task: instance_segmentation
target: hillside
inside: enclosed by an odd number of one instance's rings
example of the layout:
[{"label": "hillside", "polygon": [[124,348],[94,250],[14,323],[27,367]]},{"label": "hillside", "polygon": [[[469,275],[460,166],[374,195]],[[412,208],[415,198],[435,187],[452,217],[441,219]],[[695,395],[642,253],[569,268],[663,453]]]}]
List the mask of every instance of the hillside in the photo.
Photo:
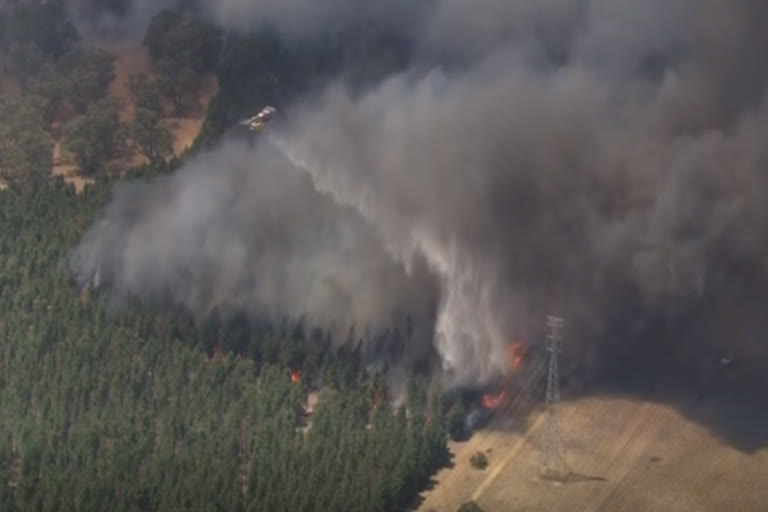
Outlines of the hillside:
[{"label": "hillside", "polygon": [[166,11],[152,19],[141,42],[132,46],[106,45],[82,39],[74,26],[66,21],[63,3],[44,3],[19,6],[8,13],[0,12],[0,22],[12,29],[0,43],[2,66],[0,113],[5,122],[0,128],[0,180],[20,184],[47,180],[51,175],[62,177],[80,191],[86,183],[100,176],[120,174],[137,166],[161,167],[190,148],[201,132],[210,101],[218,93],[217,73],[224,42],[222,33],[209,23],[179,11]]},{"label": "hillside", "polygon": [[[110,94],[120,100],[123,104],[121,115],[122,121],[128,121],[134,117],[135,106],[128,85],[128,79],[133,74],[143,73],[152,78],[156,72],[146,48],[142,46],[125,48],[117,46],[101,46],[106,50],[115,55],[115,79],[110,85]],[[208,71],[201,76],[201,85],[193,104],[188,110],[187,115],[180,117],[168,116],[162,120],[174,136],[174,152],[178,156],[191,146],[201,129],[205,116],[207,105],[219,90],[215,72]],[[133,165],[146,163],[146,158],[135,154],[130,162]]]},{"label": "hillside", "polygon": [[[567,460],[573,474],[571,482],[560,484],[537,479],[541,430],[543,422],[542,414],[537,412],[527,424],[495,425],[488,431],[479,433],[467,443],[450,445],[456,465],[437,474],[435,488],[426,492],[419,512],[455,510],[459,504],[472,499],[488,512],[517,511],[606,511],[621,510],[713,512],[723,510],[760,511],[768,498],[768,492],[762,484],[768,476],[768,449],[764,448],[754,453],[744,453],[679,413],[674,407],[649,402],[607,397],[595,397],[564,404],[562,414]],[[472,468],[467,459],[476,451],[488,452],[489,466],[483,471]],[[768,425],[764,418],[752,429],[765,429]]]},{"label": "hillside", "polygon": [[[530,400],[520,400],[503,409],[485,428],[478,431],[466,443],[449,442],[454,465],[438,472],[433,488],[424,493],[418,512],[437,512],[457,509],[460,504],[470,500],[475,501],[487,512],[527,511],[604,512],[619,510],[714,512],[723,510],[762,511],[768,499],[768,489],[762,484],[768,477],[768,415],[760,409],[761,388],[747,389],[743,381],[750,368],[722,368],[706,382],[681,382],[680,376],[646,378],[634,388],[610,393],[598,387],[564,395],[559,415],[569,477],[563,483],[539,478],[542,436],[545,419],[542,409]],[[490,465],[484,470],[474,469],[468,458],[478,451],[486,453]],[[533,386],[543,386],[540,378]]]},{"label": "hillside", "polygon": [[[134,117],[135,105],[128,84],[130,75],[143,74],[151,78],[155,76],[155,70],[146,48],[142,46],[129,47],[101,45],[100,48],[115,56],[114,65],[115,77],[109,85],[109,94],[120,101],[121,106],[120,117],[122,122],[127,123]],[[181,117],[166,116],[161,120],[173,136],[173,150],[175,155],[180,155],[191,146],[199,133],[205,118],[206,106],[219,90],[215,72],[206,72],[201,79],[201,86],[195,98],[195,103],[185,116]],[[64,177],[65,181],[73,184],[79,192],[85,184],[94,181],[82,175],[77,165],[61,151],[61,138],[55,141],[52,175]],[[137,151],[132,151],[111,163],[122,169],[127,169],[148,163],[148,158]]]}]

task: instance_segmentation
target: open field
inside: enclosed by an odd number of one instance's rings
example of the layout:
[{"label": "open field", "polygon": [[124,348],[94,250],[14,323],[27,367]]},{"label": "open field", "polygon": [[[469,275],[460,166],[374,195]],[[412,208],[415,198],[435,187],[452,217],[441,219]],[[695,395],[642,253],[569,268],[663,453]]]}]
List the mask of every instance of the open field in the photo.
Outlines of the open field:
[{"label": "open field", "polygon": [[[768,445],[747,452],[708,428],[708,421],[692,421],[678,412],[678,407],[645,400],[603,396],[565,400],[560,409],[570,480],[562,484],[538,479],[539,441],[543,418],[540,410],[532,412],[527,419],[514,419],[515,412],[476,433],[467,443],[452,443],[450,448],[454,456],[454,467],[440,471],[433,489],[425,493],[419,511],[454,512],[461,503],[473,499],[488,512],[539,511],[583,512],[594,511],[682,511],[701,512],[729,510],[747,512],[768,511]],[[754,429],[753,436],[768,432],[768,420],[762,411],[740,418],[736,409],[726,411],[728,396],[719,396],[686,408],[686,413],[701,418],[724,416],[741,428]],[[477,451],[487,452],[490,466],[481,471],[471,467],[467,459]]]}]

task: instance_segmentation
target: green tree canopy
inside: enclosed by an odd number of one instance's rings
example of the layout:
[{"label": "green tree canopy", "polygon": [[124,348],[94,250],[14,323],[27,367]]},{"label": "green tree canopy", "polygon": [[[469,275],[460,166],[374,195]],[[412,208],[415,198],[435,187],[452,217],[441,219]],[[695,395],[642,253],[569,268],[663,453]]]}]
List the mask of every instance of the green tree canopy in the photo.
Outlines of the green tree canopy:
[{"label": "green tree canopy", "polygon": [[[290,369],[279,360],[301,363],[280,353],[282,345],[312,346],[315,342],[285,324],[255,322],[247,326],[228,317],[195,318],[179,309],[127,301],[117,310],[103,288],[79,291],[60,264],[109,199],[112,180],[99,180],[82,195],[58,180],[49,184],[0,192],[0,318],[0,462],[4,479],[0,489],[0,510],[96,510],[337,511],[393,512],[408,509],[442,462],[445,438],[438,426],[442,417],[433,413],[428,426],[412,421],[427,411],[396,409],[384,398],[375,399],[380,385],[361,371],[346,389],[321,393],[310,419],[301,414],[307,398],[304,383],[292,384]],[[322,353],[335,359],[342,373],[360,364],[353,352],[334,355],[328,344]],[[202,352],[203,347],[222,347],[226,343],[242,352]],[[302,365],[309,381],[319,377]]]},{"label": "green tree canopy", "polygon": [[33,98],[35,102],[40,110],[44,123],[49,126],[62,107],[67,97],[67,85],[65,77],[61,74],[55,64],[48,62],[43,65],[39,73],[30,84],[27,93],[28,97]]},{"label": "green tree canopy", "polygon": [[4,39],[9,44],[14,41],[33,43],[45,54],[51,57],[56,58],[66,52],[79,37],[75,28],[67,18],[66,5],[63,0],[31,0],[22,2],[14,2],[3,31]]},{"label": "green tree canopy", "polygon": [[67,99],[73,107],[76,113],[83,113],[91,102],[104,98],[108,94],[109,85],[114,78],[114,56],[103,50],[79,48],[64,55],[59,59],[56,66],[58,73],[64,80],[64,86]]},{"label": "green tree canopy", "polygon": [[157,84],[159,89],[165,97],[170,100],[175,115],[182,115],[191,103],[200,85],[200,76],[188,67],[179,67],[178,61],[168,60],[164,60],[157,63]]},{"label": "green tree canopy", "polygon": [[31,101],[24,100],[0,100],[0,168],[0,176],[7,181],[17,183],[34,182],[46,179],[50,174],[52,163],[53,142],[49,134],[44,130],[40,112]]},{"label": "green tree canopy", "polygon": [[147,30],[144,40],[144,44],[155,63],[157,71],[157,84],[162,94],[171,101],[176,115],[181,115],[190,104],[190,100],[199,89],[203,72],[216,68],[223,44],[222,32],[205,21],[185,15],[179,10],[164,9],[153,18]]},{"label": "green tree canopy", "polygon": [[36,96],[46,123],[50,124],[57,114],[64,112],[68,116],[72,114],[83,114],[90,103],[106,98],[109,90],[109,85],[114,78],[114,56],[102,50],[81,48],[67,53],[56,62],[44,62],[36,75],[29,85],[28,94]]},{"label": "green tree canopy", "polygon": [[181,11],[176,10],[164,9],[153,18],[147,30],[144,41],[150,55],[155,61],[168,60],[173,61],[177,68],[190,68],[196,73],[201,73],[215,68],[222,46],[223,36],[221,31],[212,25],[198,18],[185,16]]},{"label": "green tree canopy", "polygon": [[128,80],[129,89],[133,100],[136,107],[148,110],[159,114],[163,114],[163,100],[159,89],[156,82],[143,73],[131,75]]},{"label": "green tree canopy", "polygon": [[134,120],[130,123],[130,135],[134,143],[134,146],[140,153],[148,158],[151,164],[158,164],[165,160],[165,158],[173,154],[173,138],[171,133],[160,121],[159,115],[155,112],[142,107],[137,107]]},{"label": "green tree canopy", "polygon": [[462,504],[459,508],[457,512],[485,512],[475,501],[469,501]]},{"label": "green tree canopy", "polygon": [[84,115],[79,116],[68,123],[64,128],[62,145],[64,149],[73,155],[77,164],[82,172],[86,174],[93,174],[108,159],[117,155],[122,146],[124,135],[120,122],[118,102],[112,98],[105,98],[90,105]]},{"label": "green tree canopy", "polygon": [[450,409],[447,416],[447,424],[448,432],[452,439],[457,440],[463,439],[466,435],[466,426],[465,426],[467,414],[468,412],[463,400],[459,398]]},{"label": "green tree canopy", "polygon": [[26,89],[28,84],[31,79],[38,75],[47,59],[39,48],[36,43],[28,41],[12,41],[9,45],[5,57],[5,69],[9,74],[17,79],[22,89]]},{"label": "green tree canopy", "polygon": [[488,460],[486,455],[482,451],[478,451],[470,457],[470,463],[474,468],[479,469],[485,469],[488,465]]}]

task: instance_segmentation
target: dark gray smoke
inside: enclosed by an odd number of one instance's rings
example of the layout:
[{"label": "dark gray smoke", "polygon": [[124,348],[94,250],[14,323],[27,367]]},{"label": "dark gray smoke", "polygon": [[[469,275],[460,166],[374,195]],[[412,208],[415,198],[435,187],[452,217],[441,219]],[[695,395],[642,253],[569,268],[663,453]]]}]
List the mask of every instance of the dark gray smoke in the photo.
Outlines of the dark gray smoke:
[{"label": "dark gray smoke", "polygon": [[[316,188],[340,204],[356,209],[373,231],[362,245],[386,268],[394,261],[408,272],[412,262],[425,261],[439,282],[435,343],[453,383],[481,382],[503,369],[502,349],[511,337],[536,331],[545,313],[556,308],[569,319],[571,341],[582,345],[608,332],[620,312],[636,318],[673,316],[718,290],[736,268],[759,269],[755,279],[763,279],[768,221],[765,136],[768,120],[765,90],[768,4],[756,1],[681,0],[665,1],[532,0],[465,2],[445,0],[431,3],[419,43],[424,47],[474,57],[470,66],[413,78],[412,73],[392,77],[361,98],[337,84],[288,112],[289,123],[272,138],[292,162],[309,173]],[[350,313],[347,303],[331,294],[312,294],[315,273],[330,268],[354,302],[391,306],[422,292],[421,279],[406,279],[407,272],[391,282],[364,274],[373,267],[335,250],[314,251],[312,243],[290,247],[279,255],[301,254],[298,273],[281,257],[270,257],[268,248],[302,229],[291,214],[282,234],[266,229],[259,214],[268,202],[266,192],[244,195],[240,202],[221,190],[240,190],[249,173],[225,170],[230,167],[276,168],[283,165],[227,145],[219,151],[215,173],[196,162],[169,181],[174,189],[194,191],[195,204],[166,199],[167,185],[147,186],[142,193],[142,223],[120,223],[128,196],[118,194],[110,208],[115,240],[131,239],[124,247],[93,231],[79,249],[79,275],[90,276],[99,262],[128,277],[117,280],[119,290],[139,292],[183,282],[205,291],[193,303],[246,297],[231,293],[242,275],[208,269],[247,268],[252,257],[269,274],[288,274],[294,293],[263,295],[263,305],[307,305],[306,297],[320,297],[310,305],[328,314]],[[222,21],[235,12],[240,24],[260,17],[259,3],[215,2]],[[190,259],[203,269],[179,279],[176,270]],[[254,237],[264,241],[257,251],[237,249]],[[217,242],[210,253],[198,238],[201,230]],[[246,205],[234,224],[229,219],[232,204]],[[198,228],[179,232],[169,220]],[[383,252],[371,249],[367,239],[379,241]],[[279,203],[293,210],[290,194]]]},{"label": "dark gray smoke", "polygon": [[74,23],[80,35],[86,40],[100,42],[132,44],[137,44],[141,42],[151,18],[163,8],[177,8],[189,3],[187,0],[115,0],[111,1],[99,0],[70,0],[65,4]]},{"label": "dark gray smoke", "polygon": [[151,18],[163,9],[185,9],[231,31],[243,33],[263,29],[273,30],[286,40],[293,42],[318,39],[363,20],[380,24],[411,26],[418,22],[423,8],[405,0],[395,0],[385,3],[350,0],[328,0],[321,2],[309,2],[305,0],[260,0],[254,1],[232,0],[116,0],[112,1],[90,0],[74,0],[66,5],[80,33],[88,40],[118,42],[128,44],[141,42]]}]

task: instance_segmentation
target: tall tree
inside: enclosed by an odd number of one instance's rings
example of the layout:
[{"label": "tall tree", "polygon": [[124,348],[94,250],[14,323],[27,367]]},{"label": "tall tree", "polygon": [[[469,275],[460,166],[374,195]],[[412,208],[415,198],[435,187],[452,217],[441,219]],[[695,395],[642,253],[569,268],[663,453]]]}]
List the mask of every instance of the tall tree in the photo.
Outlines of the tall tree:
[{"label": "tall tree", "polygon": [[55,64],[51,63],[45,63],[38,74],[29,86],[28,95],[37,104],[45,124],[50,125],[61,109],[67,96],[67,83]]},{"label": "tall tree", "polygon": [[64,149],[72,154],[81,170],[86,174],[93,174],[108,158],[116,156],[122,145],[124,137],[119,115],[119,104],[113,98],[106,98],[90,105],[85,114],[74,119],[65,125],[62,144]]},{"label": "tall tree", "polygon": [[46,57],[34,42],[24,41],[14,41],[10,43],[5,56],[5,68],[9,74],[13,76],[17,79],[22,90],[26,89],[31,79],[37,76],[46,61]]},{"label": "tall tree", "polygon": [[142,107],[137,107],[134,120],[130,123],[130,134],[136,149],[142,154],[148,158],[151,164],[158,164],[164,161],[165,158],[173,154],[173,138],[171,133],[160,121],[159,115],[155,112]]},{"label": "tall tree", "polygon": [[158,74],[157,77],[157,83],[160,90],[171,102],[174,115],[183,115],[186,109],[189,105],[200,85],[200,77],[190,67],[179,67],[178,61],[168,60],[164,60],[157,63]]},{"label": "tall tree", "polygon": [[189,105],[189,101],[200,88],[202,73],[216,68],[223,44],[222,32],[210,24],[197,18],[186,16],[180,11],[164,9],[153,18],[146,32],[144,43],[158,70],[158,85],[161,92],[173,103],[175,115],[181,115]]},{"label": "tall tree", "polygon": [[47,178],[51,172],[52,162],[53,141],[43,128],[41,114],[31,101],[24,100],[0,101],[0,165],[0,176],[7,181],[19,183],[38,182]]},{"label": "tall tree", "polygon": [[148,110],[156,113],[160,116],[163,112],[163,104],[161,94],[156,82],[143,73],[139,73],[130,76],[128,80],[129,88],[132,98],[136,107]]},{"label": "tall tree", "polygon": [[198,73],[214,69],[217,64],[222,47],[222,32],[212,25],[198,18],[185,16],[182,12],[176,10],[164,9],[153,18],[147,30],[144,41],[150,55],[155,61],[172,60],[180,68],[189,68]]},{"label": "tall tree", "polygon": [[45,54],[51,57],[56,58],[65,53],[79,38],[77,31],[74,26],[68,19],[65,2],[61,0],[34,0],[14,3],[5,28],[7,41],[33,42]]},{"label": "tall tree", "polygon": [[57,68],[59,73],[64,79],[64,85],[68,100],[78,114],[83,113],[92,102],[104,98],[108,93],[109,85],[115,76],[114,69],[114,56],[104,50],[79,48],[64,55],[57,61]]}]

